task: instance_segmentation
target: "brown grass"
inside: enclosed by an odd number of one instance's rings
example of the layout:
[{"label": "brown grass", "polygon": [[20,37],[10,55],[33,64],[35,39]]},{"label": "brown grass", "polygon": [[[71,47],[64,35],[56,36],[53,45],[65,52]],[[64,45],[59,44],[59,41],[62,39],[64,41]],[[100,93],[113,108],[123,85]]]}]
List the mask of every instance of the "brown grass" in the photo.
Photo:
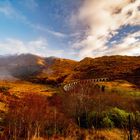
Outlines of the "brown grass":
[{"label": "brown grass", "polygon": [[[102,129],[104,130],[97,130],[99,131],[95,130],[97,131],[93,130],[94,131],[90,130],[91,131],[87,130],[80,130],[80,133],[82,134],[75,135],[71,135],[67,136],[64,138],[65,137],[56,136],[52,136],[52,137],[48,139],[49,138],[35,138],[35,137],[30,140],[128,140],[128,134],[123,131],[124,130],[114,129],[108,130]],[[134,139],[135,140],[137,136],[135,133],[133,133]]]},{"label": "brown grass", "polygon": [[12,97],[15,96],[19,97],[24,96],[25,93],[31,93],[40,94],[48,96],[51,96],[52,94],[57,92],[57,89],[51,87],[47,85],[44,85],[38,84],[22,81],[13,81],[15,82],[9,81],[0,81],[0,87],[7,87],[9,88],[8,93],[9,91],[8,95],[5,95],[5,94],[1,92],[0,94],[0,98],[1,102],[0,103],[0,109],[1,111],[5,111],[7,110],[5,106],[7,101]]},{"label": "brown grass", "polygon": [[3,86],[11,88],[9,90],[9,91],[11,94],[15,94],[21,96],[24,92],[28,92],[33,93],[41,94],[49,96],[51,96],[53,93],[54,91],[55,93],[56,89],[51,87],[47,85],[36,84],[34,83],[23,81],[14,81],[16,82],[8,81],[0,81],[0,86]]}]

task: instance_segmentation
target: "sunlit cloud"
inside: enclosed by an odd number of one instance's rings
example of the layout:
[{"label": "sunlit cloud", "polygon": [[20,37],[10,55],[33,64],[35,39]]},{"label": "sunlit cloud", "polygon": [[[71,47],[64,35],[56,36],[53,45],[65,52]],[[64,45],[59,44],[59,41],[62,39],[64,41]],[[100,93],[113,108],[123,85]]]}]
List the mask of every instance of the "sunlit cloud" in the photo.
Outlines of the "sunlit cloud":
[{"label": "sunlit cloud", "polygon": [[35,54],[38,55],[46,57],[45,56],[49,57],[47,56],[53,56],[51,55],[61,57],[63,53],[63,50],[53,50],[49,48],[47,40],[43,38],[39,38],[35,40],[32,40],[27,42],[16,39],[10,38],[9,38],[4,41],[0,41],[0,55],[16,54],[29,53]]},{"label": "sunlit cloud", "polygon": [[[96,57],[106,55],[112,55],[116,54],[127,55],[139,55],[139,41],[140,19],[140,0],[84,0],[72,1],[68,4],[72,4],[70,7],[71,11],[68,9],[67,2],[63,3],[58,1],[59,2],[41,2],[37,0],[29,0],[14,2],[9,0],[5,0],[7,1],[0,4],[0,16],[3,18],[1,24],[1,39],[3,38],[3,43],[1,40],[0,42],[1,45],[11,44],[11,46],[5,48],[1,46],[1,50],[0,54],[8,52],[12,45],[18,46],[19,52],[30,52],[29,50],[31,49],[31,53],[39,54],[44,56],[44,52],[48,52],[53,55],[61,56],[63,51],[68,53],[62,55],[68,58],[81,59],[87,56],[90,57]],[[41,44],[40,46],[45,46],[41,50],[30,46],[36,46],[38,39],[46,45]],[[15,50],[11,50],[11,53],[18,53],[15,46]],[[58,55],[54,49],[57,48],[60,47],[60,52],[58,49]],[[45,44],[44,38],[48,39]],[[22,40],[30,40],[30,41],[26,42]],[[28,33],[27,37],[23,35]],[[32,40],[33,38],[37,38],[37,40]],[[19,27],[23,27],[21,31]],[[12,32],[15,28],[15,33]],[[20,40],[14,38],[20,38]],[[32,41],[36,44],[31,43]],[[40,7],[42,9],[40,12]],[[41,39],[39,38],[41,35]],[[49,45],[47,44],[49,41]]]},{"label": "sunlit cloud", "polygon": [[[88,27],[88,31],[86,32],[86,36],[80,40],[76,41],[73,45],[73,49],[74,48],[79,50],[79,57],[82,58],[86,56],[96,57],[98,56],[116,54],[120,52],[121,52],[122,56],[124,54],[128,54],[132,55],[136,53],[135,52],[134,50],[138,50],[138,46],[139,42],[133,38],[133,46],[131,43],[127,43],[132,41],[132,37],[131,40],[129,37],[125,38],[122,44],[112,46],[111,50],[110,48],[111,47],[106,45],[111,38],[118,33],[118,30],[124,26],[128,25],[133,26],[140,26],[140,9],[139,11],[140,1],[138,0],[133,1],[131,0],[114,0],[116,1],[108,0],[85,0],[85,1],[78,11],[78,13],[72,16],[72,20],[74,24],[79,22],[83,23]],[[123,47],[124,47],[124,51],[121,51]],[[132,51],[128,50],[132,50],[132,48],[136,48]],[[118,50],[115,54],[114,50],[115,51]],[[128,51],[130,53],[125,53]]]},{"label": "sunlit cloud", "polygon": [[107,50],[108,51],[107,54],[112,55],[117,55],[115,54],[124,55],[140,55],[140,39],[136,37],[140,37],[140,31],[132,34],[130,34],[123,38],[122,42],[118,44],[114,45],[115,46]]}]

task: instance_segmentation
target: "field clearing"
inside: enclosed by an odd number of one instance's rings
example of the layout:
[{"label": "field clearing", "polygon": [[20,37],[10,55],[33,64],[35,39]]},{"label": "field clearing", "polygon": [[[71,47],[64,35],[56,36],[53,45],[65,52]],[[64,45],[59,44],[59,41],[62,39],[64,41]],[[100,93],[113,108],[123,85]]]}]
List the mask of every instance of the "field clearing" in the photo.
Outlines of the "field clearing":
[{"label": "field clearing", "polygon": [[0,110],[5,112],[7,110],[5,106],[8,99],[12,96],[20,97],[25,94],[29,93],[42,94],[40,95],[52,96],[54,92],[55,94],[57,91],[57,89],[53,87],[46,85],[37,84],[29,82],[23,81],[0,81],[0,87],[4,87],[8,88],[8,94],[5,92],[0,92],[0,101],[1,99],[0,106]]},{"label": "field clearing", "polygon": [[117,93],[122,95],[123,93],[123,95],[136,96],[134,97],[140,96],[140,89],[138,88],[133,84],[127,81],[123,80],[114,80],[116,81],[106,82],[100,82],[99,85],[105,85],[108,90],[112,92],[117,92]]},{"label": "field clearing", "polygon": [[33,83],[24,81],[14,81],[16,82],[8,81],[0,81],[0,86],[3,87],[8,87],[9,89],[9,91],[11,95],[22,96],[22,94],[26,92],[26,93],[30,92],[28,93],[35,93],[45,95],[50,96],[54,93],[56,92],[56,88],[46,85],[38,84]]},{"label": "field clearing", "polygon": [[121,80],[117,80],[113,81],[105,82],[100,82],[100,83],[105,85],[109,88],[116,87],[116,88],[129,89],[134,89],[134,87],[137,87],[133,84],[128,82],[129,81]]}]

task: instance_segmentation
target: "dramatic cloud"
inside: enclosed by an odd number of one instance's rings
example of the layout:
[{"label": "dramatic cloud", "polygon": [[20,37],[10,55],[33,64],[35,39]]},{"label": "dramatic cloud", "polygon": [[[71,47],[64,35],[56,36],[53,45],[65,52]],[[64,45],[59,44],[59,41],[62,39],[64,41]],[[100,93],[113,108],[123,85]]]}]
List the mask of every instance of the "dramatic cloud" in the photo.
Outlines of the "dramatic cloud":
[{"label": "dramatic cloud", "polygon": [[124,38],[121,43],[114,45],[114,47],[113,47],[109,49],[108,49],[106,53],[109,55],[113,55],[111,54],[115,55],[119,54],[120,55],[140,55],[140,37],[139,39],[140,35],[140,31],[132,34],[127,35],[129,36],[124,37]]},{"label": "dramatic cloud", "polygon": [[121,39],[123,40],[121,44],[116,44],[110,48],[110,46],[106,45],[111,38],[118,33],[118,30],[124,26],[128,25],[133,26],[140,26],[140,8],[139,10],[140,4],[140,0],[113,0],[115,1],[109,0],[85,0],[85,1],[78,11],[78,14],[72,16],[72,22],[75,23],[84,23],[84,26],[88,27],[88,31],[86,31],[86,36],[82,39],[74,43],[73,48],[78,49],[79,51],[79,57],[83,57],[88,56],[95,57],[104,55],[121,54],[128,54],[132,55],[136,54],[136,51],[140,50],[138,47],[139,43],[139,41],[134,37],[139,37],[136,34],[133,38],[130,34],[128,37]]},{"label": "dramatic cloud", "polygon": [[0,55],[16,54],[29,53],[30,53],[43,56],[52,56],[50,55],[61,57],[63,52],[63,50],[52,50],[48,47],[48,43],[47,43],[46,39],[42,38],[39,38],[35,40],[27,42],[21,41],[22,40],[13,39],[9,38],[11,39],[6,39],[6,40],[2,42],[0,40]]}]

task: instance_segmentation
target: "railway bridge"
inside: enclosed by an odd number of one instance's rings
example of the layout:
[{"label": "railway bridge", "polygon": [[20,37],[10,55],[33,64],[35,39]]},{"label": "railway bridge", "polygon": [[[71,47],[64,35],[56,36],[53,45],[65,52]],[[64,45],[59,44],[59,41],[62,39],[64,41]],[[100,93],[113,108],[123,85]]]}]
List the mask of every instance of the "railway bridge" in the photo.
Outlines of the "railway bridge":
[{"label": "railway bridge", "polygon": [[69,91],[73,89],[78,86],[80,85],[78,84],[86,84],[84,85],[91,83],[104,82],[106,82],[110,80],[109,78],[98,78],[94,79],[89,79],[77,80],[71,81],[63,86],[64,91]]}]

